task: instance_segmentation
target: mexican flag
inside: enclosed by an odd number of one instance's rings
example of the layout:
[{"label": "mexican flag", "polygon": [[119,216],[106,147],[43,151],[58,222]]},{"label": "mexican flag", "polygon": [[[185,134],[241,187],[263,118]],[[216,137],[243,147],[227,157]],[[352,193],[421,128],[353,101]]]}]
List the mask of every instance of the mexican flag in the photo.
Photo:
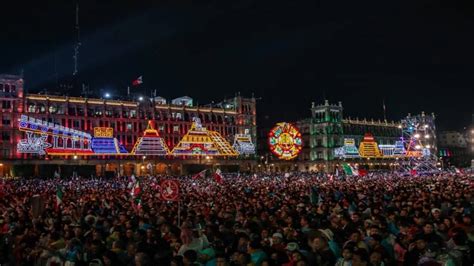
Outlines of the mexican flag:
[{"label": "mexican flag", "polygon": [[137,86],[143,84],[143,78],[144,77],[140,76],[132,82],[132,84],[133,86]]},{"label": "mexican flag", "polygon": [[141,206],[141,195],[142,191],[140,186],[140,182],[138,180],[134,185],[131,192],[132,199],[135,204],[137,204],[137,207],[140,208]]},{"label": "mexican flag", "polygon": [[347,164],[343,164],[343,168],[345,173],[347,174],[345,175],[354,176],[358,176],[359,174],[358,170],[346,163]]},{"label": "mexican flag", "polygon": [[56,189],[56,209],[60,209],[59,208],[63,201],[62,202],[63,196],[63,191],[61,186],[59,184]]}]

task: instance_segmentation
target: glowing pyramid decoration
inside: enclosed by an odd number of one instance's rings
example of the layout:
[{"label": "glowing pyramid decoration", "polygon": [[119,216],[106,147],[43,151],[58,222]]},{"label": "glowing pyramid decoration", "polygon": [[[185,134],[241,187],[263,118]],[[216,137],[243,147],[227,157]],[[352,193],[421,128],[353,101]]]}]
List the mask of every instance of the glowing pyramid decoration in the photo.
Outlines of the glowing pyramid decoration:
[{"label": "glowing pyramid decoration", "polygon": [[176,156],[182,155],[189,156],[238,156],[239,154],[219,133],[215,131],[211,131],[202,126],[199,119],[195,118],[193,123],[190,129],[177,145],[176,145],[171,153]]},{"label": "glowing pyramid decoration", "polygon": [[378,147],[377,143],[371,133],[366,133],[364,137],[362,142],[360,144],[359,148],[359,152],[360,156],[365,158],[370,157],[381,157],[381,153]]},{"label": "glowing pyramid decoration", "polygon": [[160,156],[164,156],[169,154],[169,150],[164,141],[159,135],[158,131],[153,127],[152,121],[149,121],[146,129],[143,136],[138,138],[131,153],[135,155],[148,155],[150,156],[155,155]]}]

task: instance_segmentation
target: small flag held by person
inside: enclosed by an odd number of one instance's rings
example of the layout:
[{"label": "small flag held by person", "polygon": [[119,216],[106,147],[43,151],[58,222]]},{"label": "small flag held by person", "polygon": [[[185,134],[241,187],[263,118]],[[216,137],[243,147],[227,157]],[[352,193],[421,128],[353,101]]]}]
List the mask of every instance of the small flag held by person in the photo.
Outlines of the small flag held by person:
[{"label": "small flag held by person", "polygon": [[204,178],[207,170],[206,168],[205,170],[201,171],[192,177],[192,179],[197,180],[195,179]]},{"label": "small flag held by person", "polygon": [[217,183],[219,183],[219,184],[223,182],[221,170],[219,169],[217,169],[214,174],[214,178]]},{"label": "small flag held by person", "polygon": [[60,209],[59,208],[63,201],[62,198],[63,200],[63,191],[61,186],[59,185],[57,185],[56,190],[56,209]]}]

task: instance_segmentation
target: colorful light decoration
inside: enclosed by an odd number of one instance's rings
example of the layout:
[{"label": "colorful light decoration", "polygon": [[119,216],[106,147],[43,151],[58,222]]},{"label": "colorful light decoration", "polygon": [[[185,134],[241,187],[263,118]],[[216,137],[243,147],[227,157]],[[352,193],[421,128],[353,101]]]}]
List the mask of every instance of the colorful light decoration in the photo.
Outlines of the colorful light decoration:
[{"label": "colorful light decoration", "polygon": [[91,146],[94,154],[101,155],[118,154],[123,155],[128,154],[127,150],[120,144],[117,139],[113,137],[113,128],[103,127],[95,127],[94,130],[94,137],[92,140]]},{"label": "colorful light decoration", "polygon": [[301,134],[297,128],[291,124],[286,122],[276,123],[276,126],[271,129],[268,136],[268,139],[271,152],[276,155],[280,159],[289,160],[293,159],[298,156],[302,148],[302,139]]},{"label": "colorful light decoration", "polygon": [[17,152],[20,153],[28,153],[32,154],[45,155],[46,153],[46,149],[52,146],[51,144],[46,142],[47,140],[47,136],[46,134],[38,136],[35,136],[33,132],[28,132],[26,133],[27,137],[26,139],[19,140],[21,141],[17,144]]},{"label": "colorful light decoration", "polygon": [[169,154],[169,150],[163,139],[160,136],[157,130],[153,126],[152,121],[149,121],[147,128],[144,132],[143,137],[139,137],[136,142],[131,154],[140,155],[153,155],[164,156]]},{"label": "colorful light decoration", "polygon": [[359,152],[360,156],[364,158],[377,157],[381,157],[381,154],[376,141],[375,140],[372,134],[368,133],[367,132],[364,136],[363,140],[360,144],[359,148]]},{"label": "colorful light decoration", "polygon": [[243,134],[236,134],[234,138],[234,142],[233,147],[236,150],[242,155],[251,155],[255,154],[255,146],[252,142],[252,140],[248,129],[245,129],[245,133]]},{"label": "colorful light decoration", "polygon": [[47,154],[52,155],[66,155],[73,154],[88,155],[93,153],[90,147],[90,143],[92,138],[90,134],[45,121],[22,115],[18,125],[20,131],[26,132],[27,139],[21,140],[17,147],[17,151],[20,153],[35,153],[41,155]]},{"label": "colorful light decoration", "polygon": [[181,140],[174,148],[170,154],[178,156],[180,155],[191,156],[238,156],[239,154],[219,133],[215,131],[211,131],[202,126],[199,118],[194,118],[194,121],[190,129]]}]

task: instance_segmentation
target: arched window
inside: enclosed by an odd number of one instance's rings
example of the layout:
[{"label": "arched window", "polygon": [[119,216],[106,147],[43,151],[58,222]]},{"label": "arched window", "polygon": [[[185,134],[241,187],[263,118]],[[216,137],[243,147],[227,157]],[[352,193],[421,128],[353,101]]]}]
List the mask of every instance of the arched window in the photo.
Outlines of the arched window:
[{"label": "arched window", "polygon": [[36,104],[34,103],[29,103],[28,106],[28,112],[31,113],[36,113]]},{"label": "arched window", "polygon": [[46,112],[46,108],[44,104],[43,103],[39,103],[37,107],[38,107],[37,109],[38,113],[44,113]]}]

